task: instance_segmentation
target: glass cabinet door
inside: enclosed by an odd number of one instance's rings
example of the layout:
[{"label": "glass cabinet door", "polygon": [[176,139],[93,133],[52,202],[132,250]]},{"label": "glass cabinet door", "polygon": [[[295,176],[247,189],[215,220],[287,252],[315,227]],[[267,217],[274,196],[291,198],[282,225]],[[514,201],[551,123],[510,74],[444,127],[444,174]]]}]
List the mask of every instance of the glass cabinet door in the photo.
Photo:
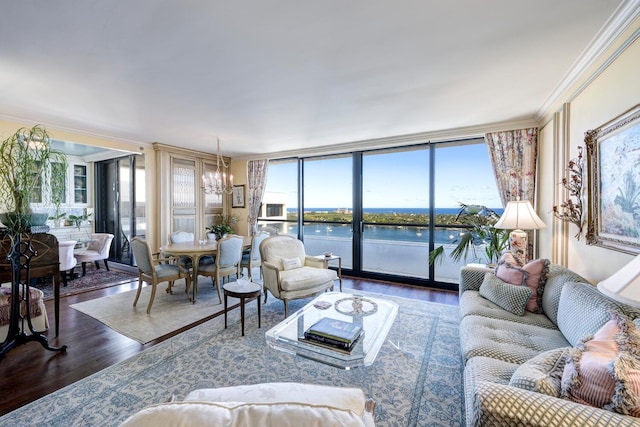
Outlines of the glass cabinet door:
[{"label": "glass cabinet door", "polygon": [[76,164],[73,168],[74,176],[74,203],[87,203],[87,165],[80,165]]}]

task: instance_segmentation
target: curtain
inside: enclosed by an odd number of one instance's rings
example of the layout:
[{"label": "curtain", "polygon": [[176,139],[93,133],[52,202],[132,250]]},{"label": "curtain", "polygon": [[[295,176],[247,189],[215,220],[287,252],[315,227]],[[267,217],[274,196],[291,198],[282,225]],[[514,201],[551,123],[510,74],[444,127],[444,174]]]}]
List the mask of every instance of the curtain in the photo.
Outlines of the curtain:
[{"label": "curtain", "polygon": [[[497,184],[503,206],[507,206],[508,201],[529,200],[534,207],[536,169],[537,161],[537,151],[538,129],[534,128],[488,133],[485,137]],[[530,259],[533,252],[533,233],[528,231],[528,237],[527,259]]]},{"label": "curtain", "polygon": [[257,224],[267,179],[268,160],[254,160],[248,162],[248,212],[249,212],[247,220],[249,228],[249,235],[252,236],[257,233]]},{"label": "curtain", "polygon": [[534,206],[536,168],[537,158],[537,128],[526,129],[487,133],[485,137],[499,192],[504,206],[510,201],[521,200],[529,200]]}]

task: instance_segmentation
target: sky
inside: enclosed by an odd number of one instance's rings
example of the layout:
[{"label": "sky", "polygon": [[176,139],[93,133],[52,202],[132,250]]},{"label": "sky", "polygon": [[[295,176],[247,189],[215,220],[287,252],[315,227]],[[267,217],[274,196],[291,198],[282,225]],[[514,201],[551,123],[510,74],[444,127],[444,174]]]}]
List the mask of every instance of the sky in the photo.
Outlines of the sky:
[{"label": "sky", "polygon": [[[385,152],[374,151],[363,156],[363,208],[427,208],[429,196],[428,167],[428,149],[423,148],[411,151]],[[502,207],[485,144],[438,147],[436,153],[436,208],[457,208],[460,202],[467,204],[479,204],[494,208]],[[334,158],[307,159],[304,163],[304,208],[352,208],[352,158],[348,155]],[[270,163],[266,192],[287,193],[287,208],[296,207],[296,161],[286,163]]]}]

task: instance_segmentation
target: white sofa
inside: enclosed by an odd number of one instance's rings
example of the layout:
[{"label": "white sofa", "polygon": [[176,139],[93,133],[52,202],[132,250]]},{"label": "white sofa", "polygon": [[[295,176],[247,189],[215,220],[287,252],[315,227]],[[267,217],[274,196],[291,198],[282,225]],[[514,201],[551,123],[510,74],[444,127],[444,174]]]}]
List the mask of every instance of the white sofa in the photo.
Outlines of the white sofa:
[{"label": "white sofa", "polygon": [[150,406],[129,417],[122,425],[127,427],[198,426],[218,426],[305,427],[374,427],[373,411],[374,405],[372,401],[366,399],[362,390],[355,388],[348,388],[296,383],[263,383],[259,384],[196,390],[188,394],[182,402],[168,402]]}]

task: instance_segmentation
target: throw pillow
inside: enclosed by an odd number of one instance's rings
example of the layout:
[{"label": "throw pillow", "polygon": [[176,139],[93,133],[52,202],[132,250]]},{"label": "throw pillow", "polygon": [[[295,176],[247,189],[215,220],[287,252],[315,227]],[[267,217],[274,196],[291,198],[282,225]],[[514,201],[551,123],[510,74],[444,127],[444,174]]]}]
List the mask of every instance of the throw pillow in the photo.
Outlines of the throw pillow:
[{"label": "throw pillow", "polygon": [[560,397],[561,391],[561,381],[565,364],[566,355],[569,348],[558,348],[541,353],[518,367],[510,379],[509,385],[531,391],[548,395],[555,397]]},{"label": "throw pillow", "polygon": [[504,309],[512,313],[520,316],[524,315],[525,307],[530,297],[532,291],[528,287],[512,285],[504,282],[491,273],[487,273],[479,289],[480,295]]},{"label": "throw pillow", "polygon": [[636,326],[629,318],[618,312],[612,312],[611,318],[594,336],[585,338],[577,347],[570,350],[566,362],[562,378],[562,396],[576,402],[636,417],[640,416],[640,335]]},{"label": "throw pillow", "polygon": [[497,265],[494,273],[497,277],[510,284],[526,286],[533,290],[525,310],[535,313],[542,314],[542,297],[549,270],[549,260],[545,259],[540,259],[534,260],[521,267],[517,265],[517,262],[511,253],[505,253],[501,258]]},{"label": "throw pillow", "polygon": [[295,258],[282,258],[283,269],[286,270],[290,270],[302,267],[301,260],[297,257],[293,257]]}]

